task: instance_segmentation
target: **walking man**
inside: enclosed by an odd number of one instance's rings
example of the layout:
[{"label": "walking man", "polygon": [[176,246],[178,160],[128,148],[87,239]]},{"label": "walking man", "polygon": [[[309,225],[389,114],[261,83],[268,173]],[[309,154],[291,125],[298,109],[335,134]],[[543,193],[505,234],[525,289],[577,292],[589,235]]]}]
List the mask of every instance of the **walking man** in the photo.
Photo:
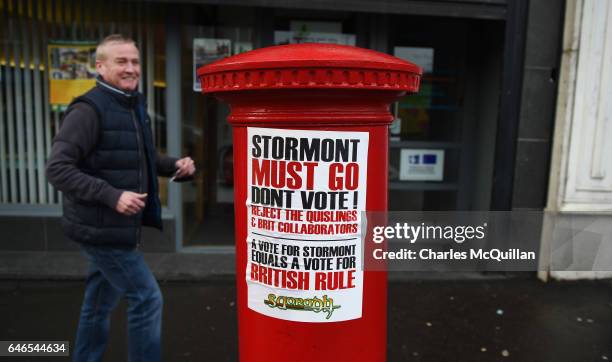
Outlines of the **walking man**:
[{"label": "walking man", "polygon": [[99,44],[96,51],[97,82],[95,87],[72,102],[66,111],[61,128],[55,137],[46,170],[50,183],[63,193],[63,212],[62,225],[66,236],[78,243],[90,262],[90,267],[73,354],[73,361],[101,361],[107,344],[109,329],[109,315],[124,295],[128,302],[129,361],[133,362],[142,361],[159,361],[161,357],[161,324],[163,299],[158,285],[139,250],[142,225],[162,228],[160,200],[158,194],[157,175],[183,180],[190,178],[195,172],[194,161],[189,157],[178,159],[156,154],[143,95],[137,92],[140,75],[139,51],[133,40],[119,35],[109,35]]}]

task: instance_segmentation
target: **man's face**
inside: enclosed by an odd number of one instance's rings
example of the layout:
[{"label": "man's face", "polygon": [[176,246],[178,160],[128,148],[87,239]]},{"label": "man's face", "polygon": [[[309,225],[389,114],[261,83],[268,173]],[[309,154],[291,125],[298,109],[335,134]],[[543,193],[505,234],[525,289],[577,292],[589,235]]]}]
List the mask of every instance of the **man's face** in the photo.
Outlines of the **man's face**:
[{"label": "man's face", "polygon": [[133,91],[137,88],[140,77],[141,68],[140,70],[139,52],[133,43],[122,43],[116,42],[105,45],[103,51],[104,54],[102,60],[96,60],[96,67],[98,74],[100,74],[104,81],[117,88],[126,91]]}]

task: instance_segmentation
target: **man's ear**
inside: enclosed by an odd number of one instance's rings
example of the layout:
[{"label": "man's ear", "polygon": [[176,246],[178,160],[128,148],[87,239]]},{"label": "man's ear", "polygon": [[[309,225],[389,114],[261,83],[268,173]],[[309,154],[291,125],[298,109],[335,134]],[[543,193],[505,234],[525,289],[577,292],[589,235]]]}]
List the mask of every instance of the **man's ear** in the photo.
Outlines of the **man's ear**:
[{"label": "man's ear", "polygon": [[103,76],[105,72],[105,67],[102,61],[98,60],[97,59],[95,64],[96,66],[96,70],[99,75]]}]

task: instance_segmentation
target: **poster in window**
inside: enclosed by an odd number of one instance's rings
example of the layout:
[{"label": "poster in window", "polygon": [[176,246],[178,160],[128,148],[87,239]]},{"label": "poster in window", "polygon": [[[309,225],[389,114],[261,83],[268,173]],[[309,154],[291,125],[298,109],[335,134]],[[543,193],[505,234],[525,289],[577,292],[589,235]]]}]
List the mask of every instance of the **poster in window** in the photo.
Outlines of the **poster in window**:
[{"label": "poster in window", "polygon": [[197,92],[201,92],[201,85],[198,77],[197,76],[197,69],[207,64],[231,55],[231,39],[209,38],[194,38],[193,43],[193,90]]},{"label": "poster in window", "polygon": [[236,55],[245,52],[253,50],[253,43],[249,42],[234,42],[233,51],[232,55]]},{"label": "poster in window", "polygon": [[319,32],[301,31],[274,31],[274,41],[276,45],[310,43],[314,43],[335,44],[355,46],[356,44],[356,36],[352,34]]},{"label": "poster in window", "polygon": [[49,85],[49,103],[55,107],[68,105],[74,98],[79,96],[95,86],[96,69],[95,68],[95,59],[96,43],[70,42],[55,42],[48,45]]},{"label": "poster in window", "polygon": [[428,149],[402,149],[400,155],[400,162],[399,181],[443,181],[444,177],[444,150]]}]

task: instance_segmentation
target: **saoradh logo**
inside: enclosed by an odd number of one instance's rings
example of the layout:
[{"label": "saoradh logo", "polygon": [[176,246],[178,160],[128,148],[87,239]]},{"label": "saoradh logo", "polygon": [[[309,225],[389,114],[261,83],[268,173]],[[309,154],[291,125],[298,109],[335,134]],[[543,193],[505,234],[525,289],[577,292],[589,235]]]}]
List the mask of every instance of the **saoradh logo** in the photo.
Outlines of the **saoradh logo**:
[{"label": "saoradh logo", "polygon": [[326,319],[330,318],[335,310],[342,307],[339,305],[334,305],[333,299],[324,294],[320,299],[316,295],[312,298],[297,298],[285,296],[278,296],[274,294],[269,294],[267,300],[264,300],[264,304],[268,305],[271,308],[277,308],[283,310],[309,311],[312,312],[317,313],[321,312],[326,313]]}]

